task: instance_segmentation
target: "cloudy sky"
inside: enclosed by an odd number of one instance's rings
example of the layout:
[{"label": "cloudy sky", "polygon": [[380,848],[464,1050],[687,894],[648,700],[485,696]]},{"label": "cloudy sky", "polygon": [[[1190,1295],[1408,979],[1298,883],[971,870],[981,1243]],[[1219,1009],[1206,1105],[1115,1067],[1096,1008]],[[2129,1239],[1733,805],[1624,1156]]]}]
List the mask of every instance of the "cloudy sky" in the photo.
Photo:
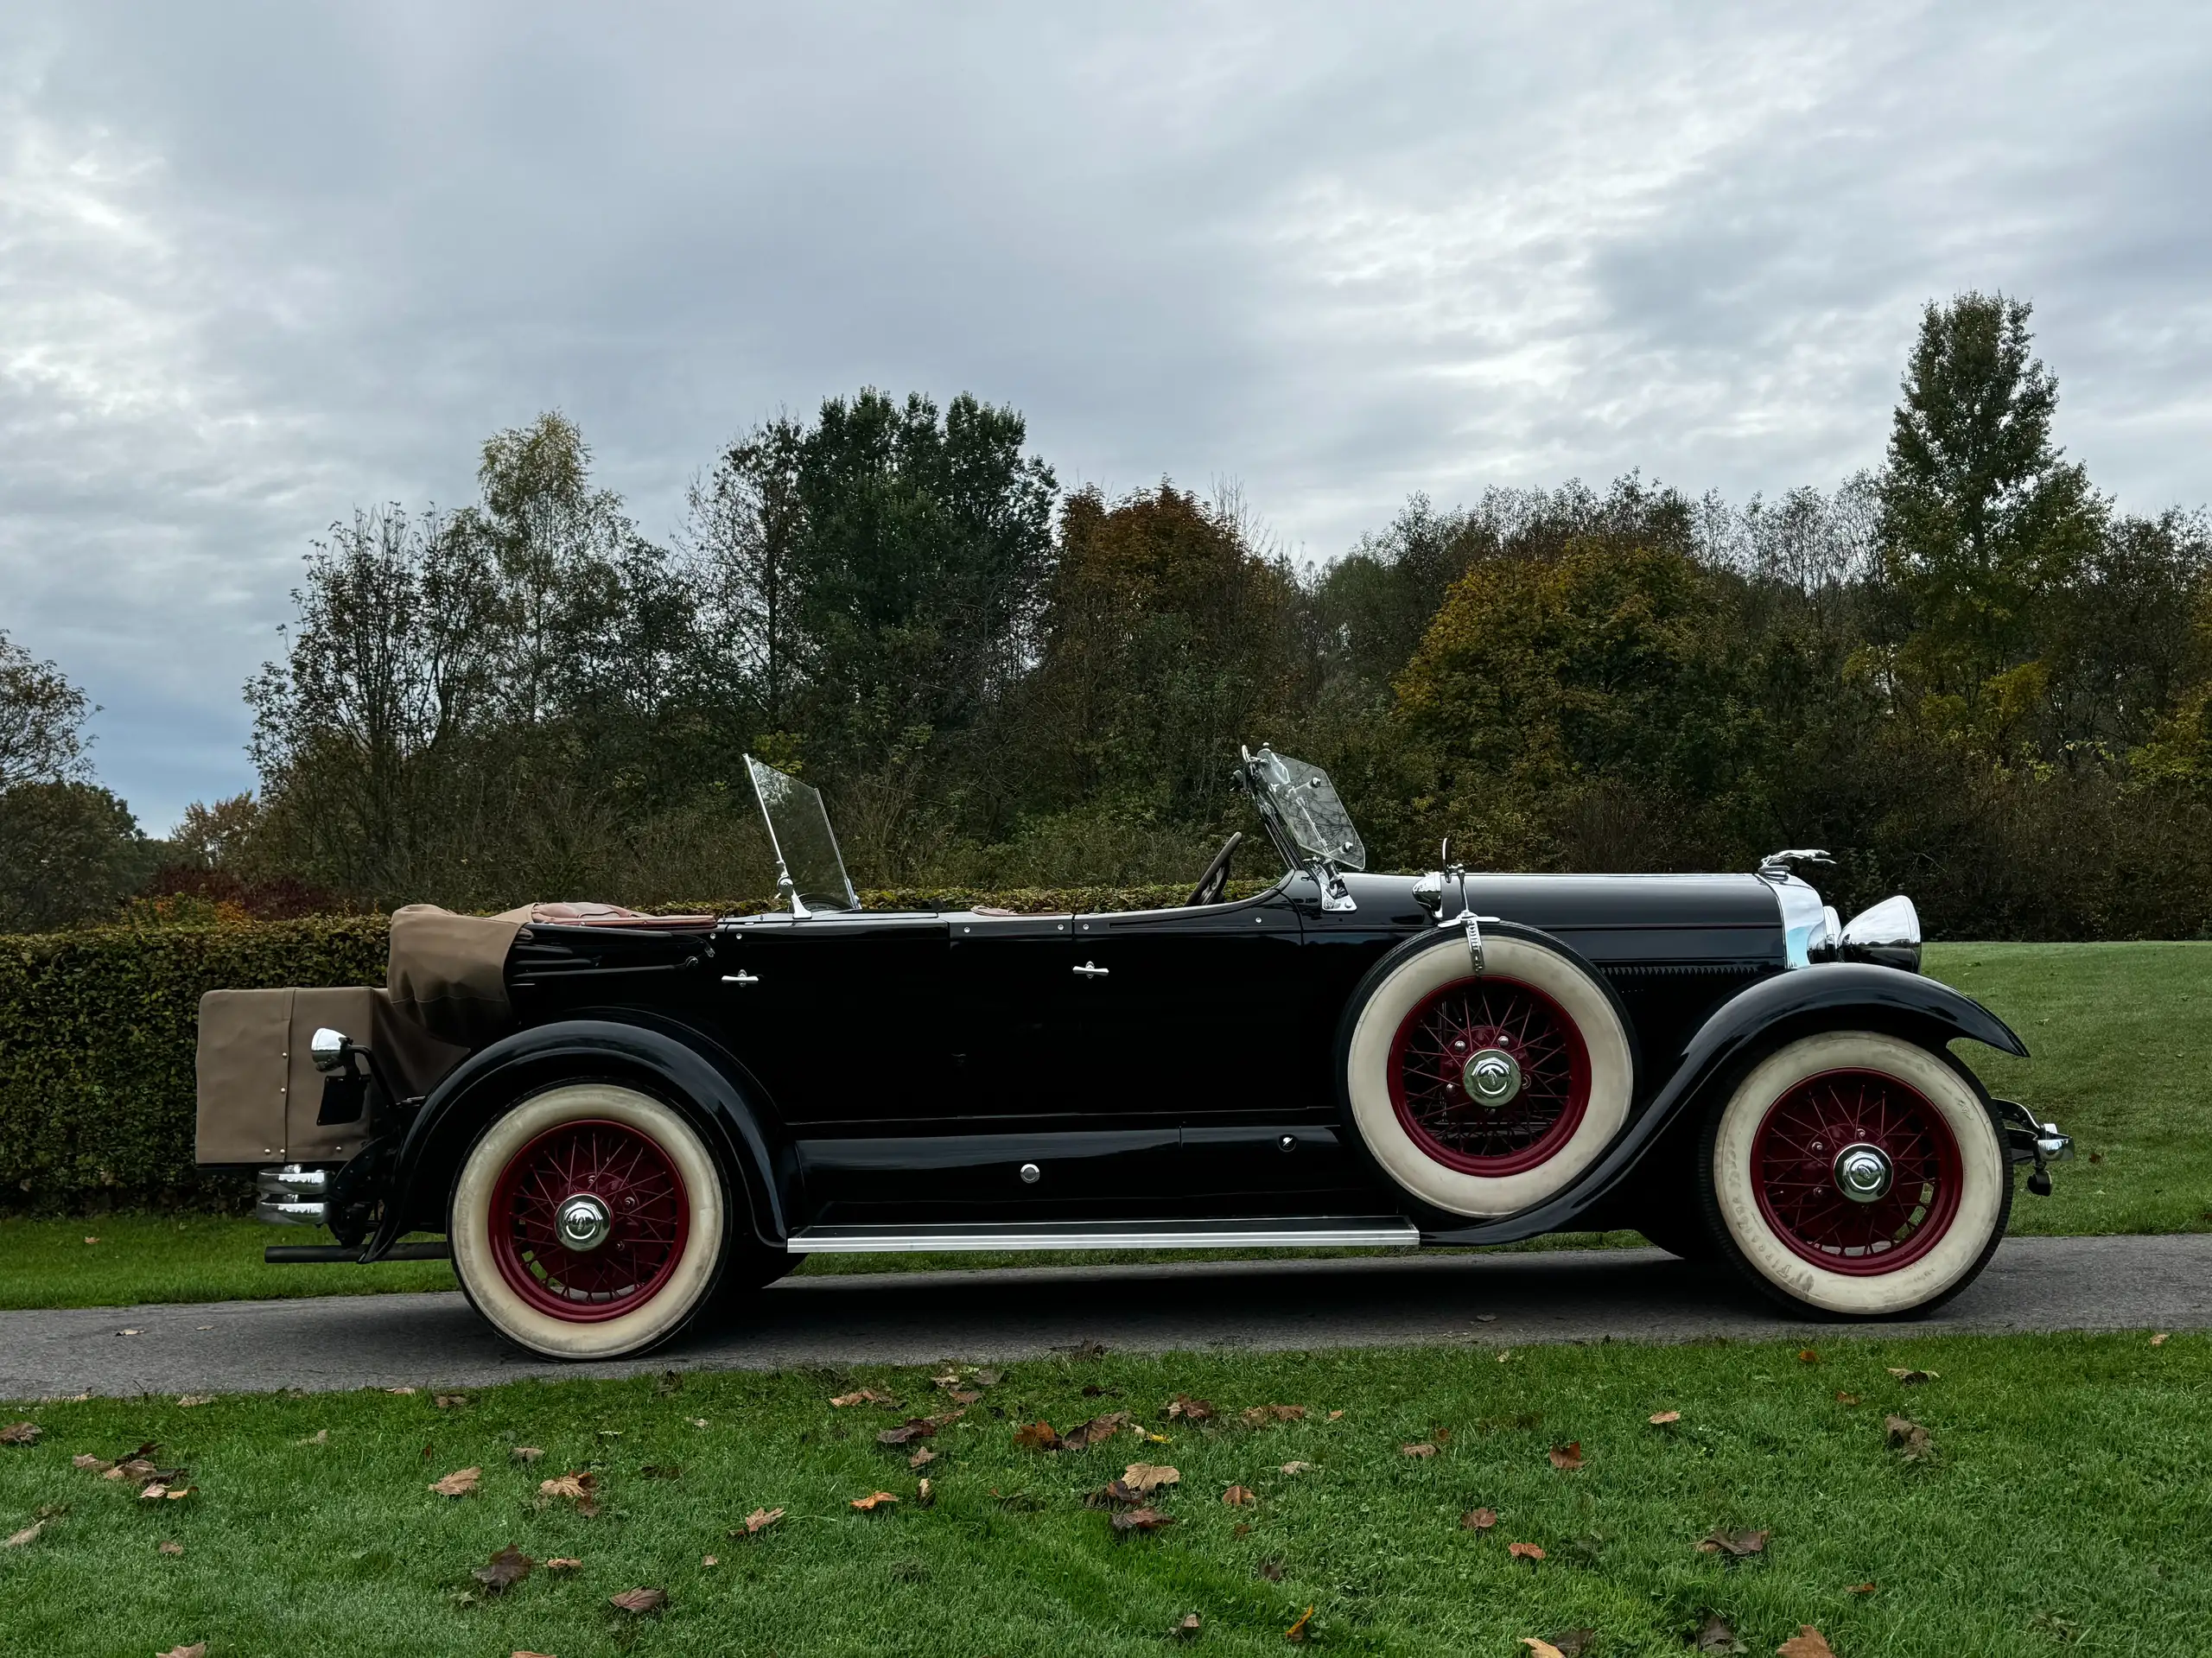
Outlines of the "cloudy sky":
[{"label": "cloudy sky", "polygon": [[0,625],[96,697],[99,767],[157,833],[189,802],[249,785],[239,683],[270,652],[308,539],[356,504],[465,500],[481,437],[556,405],[577,418],[649,532],[674,528],[683,483],[736,429],[865,384],[1014,403],[1065,483],[1236,482],[1278,537],[1314,559],[1336,556],[1416,490],[1449,504],[1493,485],[1645,475],[1738,496],[1833,480],[1878,459],[1902,358],[1925,299],[1993,286],[2035,301],[2041,351],[2062,378],[2061,439],[2129,509],[2212,498],[2212,12],[2196,3],[1737,5],[1143,3],[1041,6],[89,3],[10,0],[0,35]]}]

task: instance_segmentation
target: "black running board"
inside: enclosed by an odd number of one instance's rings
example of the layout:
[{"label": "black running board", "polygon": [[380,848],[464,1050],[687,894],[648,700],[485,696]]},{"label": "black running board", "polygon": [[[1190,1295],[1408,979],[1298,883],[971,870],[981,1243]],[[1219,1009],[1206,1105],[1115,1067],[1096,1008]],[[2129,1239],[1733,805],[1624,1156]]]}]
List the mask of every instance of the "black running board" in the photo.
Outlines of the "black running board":
[{"label": "black running board", "polygon": [[1035,1221],[937,1224],[818,1226],[803,1229],[790,1238],[785,1248],[792,1254],[1182,1249],[1352,1247],[1411,1248],[1420,1243],[1418,1229],[1402,1217],[1110,1221]]}]

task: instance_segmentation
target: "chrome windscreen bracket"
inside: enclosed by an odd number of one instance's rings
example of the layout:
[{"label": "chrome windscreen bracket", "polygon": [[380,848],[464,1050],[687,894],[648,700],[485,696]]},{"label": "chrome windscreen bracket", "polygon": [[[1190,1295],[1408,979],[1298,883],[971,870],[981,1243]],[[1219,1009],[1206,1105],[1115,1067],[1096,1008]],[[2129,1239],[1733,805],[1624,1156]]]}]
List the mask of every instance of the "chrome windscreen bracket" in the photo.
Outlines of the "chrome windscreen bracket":
[{"label": "chrome windscreen bracket", "polygon": [[1321,889],[1320,908],[1324,912],[1340,913],[1355,912],[1357,907],[1342,875],[1332,862],[1325,859],[1318,861],[1313,867]]},{"label": "chrome windscreen bracket", "polygon": [[1465,931],[1471,972],[1477,975],[1482,975],[1485,970],[1484,946],[1477,915],[1470,906],[1464,912]]}]

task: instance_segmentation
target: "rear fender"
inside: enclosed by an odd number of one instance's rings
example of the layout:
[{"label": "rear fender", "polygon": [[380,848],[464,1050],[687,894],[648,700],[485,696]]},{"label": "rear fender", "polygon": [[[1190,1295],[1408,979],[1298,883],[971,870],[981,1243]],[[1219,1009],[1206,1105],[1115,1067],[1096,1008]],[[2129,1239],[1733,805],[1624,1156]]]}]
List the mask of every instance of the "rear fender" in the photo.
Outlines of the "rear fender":
[{"label": "rear fender", "polygon": [[737,1060],[709,1039],[680,1023],[626,1009],[617,1014],[570,1019],[518,1032],[478,1051],[442,1082],[416,1111],[397,1150],[378,1229],[361,1260],[376,1261],[410,1229],[444,1230],[448,1195],[459,1165],[486,1121],[520,1095],[582,1074],[632,1081],[685,1111],[705,1134],[747,1204],[752,1233],[764,1245],[780,1250],[786,1235],[785,1189],[795,1178],[795,1166],[766,1091]]},{"label": "rear fender", "polygon": [[1861,963],[1814,965],[1765,978],[1721,1005],[1693,1037],[1671,1075],[1613,1146],[1573,1187],[1532,1210],[1484,1225],[1423,1233],[1428,1242],[1467,1244],[1509,1242],[1573,1227],[1628,1185],[1655,1146],[1672,1127],[1693,1116],[1711,1084],[1734,1073],[1742,1060],[1814,1031],[1847,1028],[1884,1032],[1942,1052],[1954,1039],[1973,1039],[2019,1058],[2028,1057],[2025,1044],[2003,1021],[1977,1002],[1942,983],[1901,969]]}]

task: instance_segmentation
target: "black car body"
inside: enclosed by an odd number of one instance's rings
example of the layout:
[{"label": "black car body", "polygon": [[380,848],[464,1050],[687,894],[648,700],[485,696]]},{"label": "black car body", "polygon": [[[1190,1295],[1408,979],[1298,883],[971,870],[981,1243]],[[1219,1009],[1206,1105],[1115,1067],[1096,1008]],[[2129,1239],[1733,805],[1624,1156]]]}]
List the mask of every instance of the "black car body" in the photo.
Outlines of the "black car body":
[{"label": "black car body", "polygon": [[[2012,1164],[2066,1154],[2064,1137],[1984,1092],[1948,1046],[1962,1037],[2024,1055],[2020,1039],[1979,1004],[1918,974],[1917,924],[1901,899],[1843,928],[1783,854],[1754,873],[1727,875],[1375,875],[1325,776],[1263,748],[1238,768],[1284,873],[1252,896],[1224,895],[1233,840],[1185,906],[1134,913],[868,912],[853,899],[818,795],[753,763],[784,870],[785,913],[671,919],[550,906],[481,925],[499,975],[457,1021],[408,992],[397,930],[392,989],[373,1018],[405,1007],[451,1045],[410,1070],[335,1027],[315,1039],[350,1148],[333,1166],[294,1157],[264,1179],[274,1210],[330,1224],[340,1244],[308,1254],[377,1261],[413,1230],[448,1233],[466,1288],[497,1324],[526,1346],[581,1356],[637,1350],[817,1250],[1499,1242],[1554,1230],[1635,1227],[1681,1254],[1719,1254],[1793,1305],[1847,1317],[1909,1312],[1957,1293],[1988,1258],[2010,1207]],[[640,1318],[677,1274],[690,1305]],[[533,1101],[535,1139],[500,1120]]]}]

